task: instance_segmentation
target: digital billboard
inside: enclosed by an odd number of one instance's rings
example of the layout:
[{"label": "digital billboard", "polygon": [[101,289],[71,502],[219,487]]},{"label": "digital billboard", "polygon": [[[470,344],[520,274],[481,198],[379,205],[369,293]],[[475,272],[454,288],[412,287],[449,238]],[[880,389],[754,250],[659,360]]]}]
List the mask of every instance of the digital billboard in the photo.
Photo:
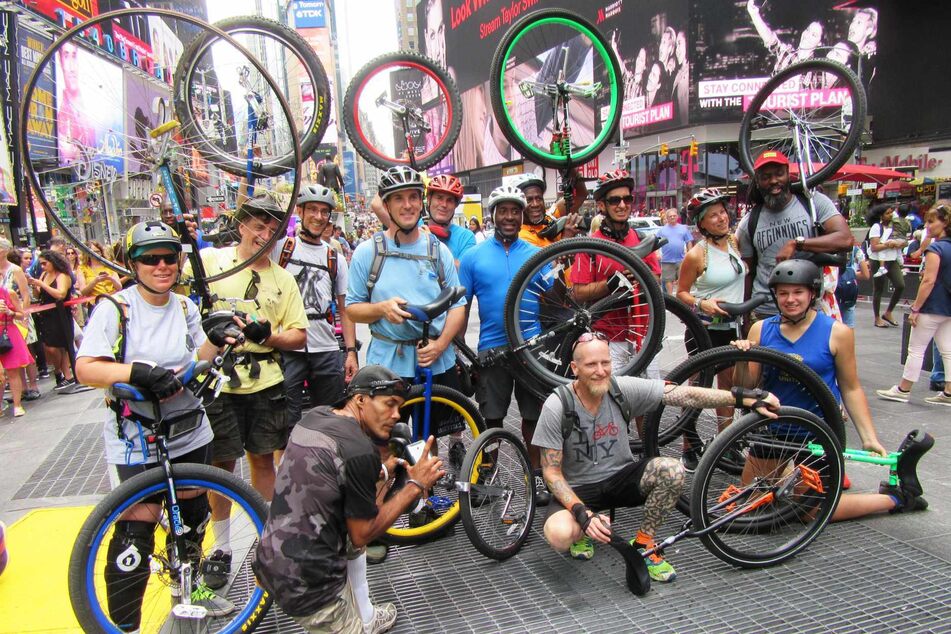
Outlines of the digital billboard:
[{"label": "digital billboard", "polygon": [[[40,77],[36,82],[30,103],[27,124],[27,135],[31,160],[56,159],[56,136],[54,106],[55,93],[52,64],[46,64]],[[52,44],[52,39],[21,27],[17,29],[18,50],[20,62],[19,75],[21,96],[40,58]]]},{"label": "digital billboard", "polygon": [[[171,111],[171,93],[156,81],[152,81],[127,73],[125,77],[125,119],[126,141],[128,145],[128,163],[126,167],[127,173],[130,177],[139,174],[152,172],[146,162],[148,146],[148,132],[162,123],[161,115]],[[212,131],[205,131],[210,136]]]}]

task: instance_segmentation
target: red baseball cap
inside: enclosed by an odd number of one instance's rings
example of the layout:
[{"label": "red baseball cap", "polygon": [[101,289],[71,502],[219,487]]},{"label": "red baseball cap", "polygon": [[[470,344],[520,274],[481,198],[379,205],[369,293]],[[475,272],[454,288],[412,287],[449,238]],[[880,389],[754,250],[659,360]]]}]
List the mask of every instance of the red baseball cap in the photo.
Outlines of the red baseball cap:
[{"label": "red baseball cap", "polygon": [[761,153],[754,163],[754,171],[760,169],[763,165],[772,164],[789,165],[789,160],[781,151],[769,150]]}]

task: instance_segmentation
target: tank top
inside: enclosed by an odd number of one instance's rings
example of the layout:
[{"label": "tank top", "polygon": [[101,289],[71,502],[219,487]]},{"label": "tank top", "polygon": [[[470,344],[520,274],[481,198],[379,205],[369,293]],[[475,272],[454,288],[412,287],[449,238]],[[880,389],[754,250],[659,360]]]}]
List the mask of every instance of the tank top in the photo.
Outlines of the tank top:
[{"label": "tank top", "polygon": [[[721,251],[704,240],[699,243],[705,250],[706,267],[703,273],[695,279],[690,292],[698,300],[716,297],[731,303],[738,303],[743,301],[745,288],[744,283],[747,270],[746,265],[731,244],[727,245],[728,251]],[[718,317],[711,322],[705,321],[707,327],[714,330],[725,330],[734,328],[733,322],[723,322],[724,317]],[[737,273],[737,267],[741,272]]]},{"label": "tank top", "polygon": [[[777,315],[764,320],[759,345],[792,356],[814,371],[830,388],[837,402],[841,403],[841,394],[837,383],[835,371],[835,360],[829,345],[830,336],[835,320],[819,311],[813,322],[797,341],[793,343],[780,333],[780,316]],[[773,393],[784,406],[794,406],[810,411],[822,418],[823,413],[816,402],[789,376],[775,368],[764,368],[764,388]]]},{"label": "tank top", "polygon": [[951,316],[951,238],[945,237],[932,243],[925,253],[937,253],[940,259],[939,268],[934,288],[921,307],[921,313],[947,316]]}]

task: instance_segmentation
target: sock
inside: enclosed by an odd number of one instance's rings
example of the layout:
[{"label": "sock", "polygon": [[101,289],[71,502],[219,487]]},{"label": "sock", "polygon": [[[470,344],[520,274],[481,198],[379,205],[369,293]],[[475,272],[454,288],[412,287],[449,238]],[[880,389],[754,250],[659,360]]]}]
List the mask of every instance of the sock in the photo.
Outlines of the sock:
[{"label": "sock", "polygon": [[902,507],[902,502],[899,498],[899,497],[895,495],[889,494],[888,497],[894,502],[895,506],[893,510],[896,510]]},{"label": "sock", "polygon": [[231,553],[230,540],[230,518],[225,520],[212,521],[212,529],[215,540],[216,548],[221,550],[225,553]]},{"label": "sock", "polygon": [[374,615],[374,608],[369,596],[369,588],[367,578],[367,560],[366,553],[362,552],[357,558],[347,560],[347,577],[353,591],[356,603],[362,620],[364,624],[368,625],[372,622]]},{"label": "sock", "polygon": [[904,390],[899,387],[901,386],[896,386],[896,389],[900,392],[904,394],[909,394],[911,390]]}]

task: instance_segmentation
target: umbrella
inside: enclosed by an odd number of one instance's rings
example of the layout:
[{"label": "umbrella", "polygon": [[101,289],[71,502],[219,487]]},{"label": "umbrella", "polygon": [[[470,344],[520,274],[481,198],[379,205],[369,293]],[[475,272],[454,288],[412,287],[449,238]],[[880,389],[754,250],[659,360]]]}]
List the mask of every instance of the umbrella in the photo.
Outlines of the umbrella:
[{"label": "umbrella", "polygon": [[[827,181],[844,181],[874,183],[883,184],[891,180],[897,179],[908,178],[908,174],[871,165],[847,164],[841,167]],[[797,163],[790,163],[789,170],[791,175],[798,175],[798,167]],[[812,163],[812,172],[817,171],[823,167],[824,163]]]},{"label": "umbrella", "polygon": [[909,197],[914,196],[916,192],[915,187],[909,183],[904,181],[891,181],[878,189],[877,196],[880,199],[890,198]]}]

